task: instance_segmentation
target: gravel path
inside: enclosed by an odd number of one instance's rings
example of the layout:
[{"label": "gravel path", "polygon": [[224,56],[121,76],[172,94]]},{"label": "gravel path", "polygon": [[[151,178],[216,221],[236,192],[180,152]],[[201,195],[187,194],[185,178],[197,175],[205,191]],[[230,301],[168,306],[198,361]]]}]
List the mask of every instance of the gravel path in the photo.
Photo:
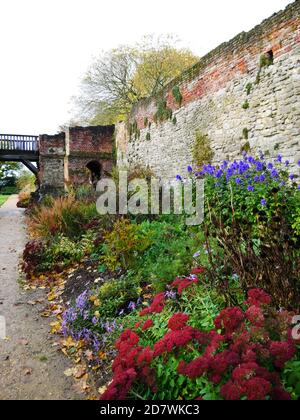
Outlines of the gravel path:
[{"label": "gravel path", "polygon": [[23,218],[23,211],[16,208],[17,196],[12,196],[0,209],[0,316],[5,317],[6,323],[6,340],[0,339],[0,400],[55,400],[80,399],[84,397],[77,393],[73,380],[64,376],[64,371],[70,367],[68,359],[58,352],[49,333],[49,321],[40,317],[38,313],[38,305],[34,306],[27,303],[31,301],[44,298],[43,291],[29,292],[22,291],[18,283],[18,267],[19,257],[24,247],[26,237]]}]

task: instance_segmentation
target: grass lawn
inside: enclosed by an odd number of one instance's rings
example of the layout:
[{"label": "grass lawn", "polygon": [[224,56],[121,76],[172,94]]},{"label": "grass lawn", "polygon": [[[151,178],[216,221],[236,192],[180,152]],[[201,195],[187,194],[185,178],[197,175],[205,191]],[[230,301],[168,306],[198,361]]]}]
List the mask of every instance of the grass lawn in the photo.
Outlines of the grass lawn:
[{"label": "grass lawn", "polygon": [[6,202],[9,197],[9,195],[1,195],[0,193],[0,207]]}]

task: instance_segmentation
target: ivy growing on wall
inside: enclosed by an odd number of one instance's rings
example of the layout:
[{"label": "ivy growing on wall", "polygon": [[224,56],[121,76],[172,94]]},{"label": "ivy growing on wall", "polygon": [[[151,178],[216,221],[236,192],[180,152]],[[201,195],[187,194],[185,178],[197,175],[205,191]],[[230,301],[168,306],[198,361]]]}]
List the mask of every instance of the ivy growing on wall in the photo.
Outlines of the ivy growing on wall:
[{"label": "ivy growing on wall", "polygon": [[129,125],[129,132],[130,138],[131,140],[133,136],[135,140],[139,139],[141,134],[140,129],[139,130],[138,125],[136,119],[134,122]]},{"label": "ivy growing on wall", "polygon": [[246,110],[249,109],[250,105],[248,100],[247,100],[243,103],[242,108]]},{"label": "ivy growing on wall", "polygon": [[248,96],[251,94],[253,87],[252,83],[248,83],[246,86],[246,91]]},{"label": "ivy growing on wall", "polygon": [[248,128],[244,128],[243,131],[243,138],[246,140],[248,140],[249,136],[249,132]]},{"label": "ivy growing on wall", "polygon": [[256,84],[259,84],[260,82],[261,73],[263,69],[264,68],[273,65],[274,61],[273,51],[272,50],[268,52],[262,55],[261,55],[259,63],[259,69],[256,78]]},{"label": "ivy growing on wall", "polygon": [[167,101],[166,100],[161,98],[158,102],[157,105],[157,111],[154,116],[154,120],[156,123],[159,122],[161,123],[162,122],[173,119],[172,118],[173,114],[172,108],[171,110],[167,105]]},{"label": "ivy growing on wall", "polygon": [[172,92],[174,99],[179,106],[181,106],[183,98],[183,97],[180,90],[179,86],[175,85],[172,90]]},{"label": "ivy growing on wall", "polygon": [[241,148],[241,153],[245,153],[243,152],[249,153],[251,151],[251,147],[249,141],[247,141]]},{"label": "ivy growing on wall", "polygon": [[211,147],[211,142],[208,136],[203,134],[198,129],[195,134],[196,140],[195,138],[195,143],[193,149],[193,161],[197,168],[202,169],[203,165],[207,164],[211,162],[214,156],[214,153]]}]

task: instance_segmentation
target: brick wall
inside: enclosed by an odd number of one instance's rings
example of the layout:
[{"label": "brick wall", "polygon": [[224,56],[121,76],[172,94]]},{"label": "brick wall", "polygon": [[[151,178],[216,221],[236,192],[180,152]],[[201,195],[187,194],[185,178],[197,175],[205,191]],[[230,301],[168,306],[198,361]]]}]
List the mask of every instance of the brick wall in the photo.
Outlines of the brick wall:
[{"label": "brick wall", "polygon": [[[273,157],[280,152],[294,164],[300,157],[300,1],[298,0],[283,11],[273,16],[249,32],[240,34],[229,42],[221,45],[206,56],[197,64],[172,82],[161,94],[161,98],[153,97],[140,101],[132,111],[129,123],[117,126],[118,164],[149,166],[159,176],[172,178],[178,173],[184,173],[191,162],[196,130],[209,137],[215,154],[214,164],[223,159],[233,159],[240,156],[243,150],[250,147],[254,154],[260,151],[267,152]],[[163,98],[172,112],[172,120],[156,122],[155,117],[159,102]],[[273,65],[263,67],[260,72],[260,57],[271,51],[273,56]],[[182,103],[177,103],[173,94],[174,87],[178,88],[182,96]],[[135,130],[129,131],[130,124]]]},{"label": "brick wall", "polygon": [[80,127],[70,128],[67,132],[52,136],[44,135],[40,137],[40,163],[39,180],[42,190],[51,192],[55,190],[65,189],[69,185],[75,185],[90,184],[90,172],[87,166],[90,162],[98,162],[101,166],[103,175],[110,172],[114,164],[113,152],[114,142],[113,138],[114,134],[114,126],[101,127],[100,125],[95,127]]}]

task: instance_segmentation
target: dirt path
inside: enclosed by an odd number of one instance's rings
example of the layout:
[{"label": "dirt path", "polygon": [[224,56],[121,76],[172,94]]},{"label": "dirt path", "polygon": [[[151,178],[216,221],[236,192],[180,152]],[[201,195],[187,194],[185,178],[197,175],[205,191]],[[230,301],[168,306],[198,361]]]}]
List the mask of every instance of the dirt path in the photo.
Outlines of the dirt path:
[{"label": "dirt path", "polygon": [[25,245],[25,232],[23,222],[23,211],[16,208],[17,196],[12,196],[0,209],[0,315],[6,319],[6,334],[8,340],[0,339],[0,400],[10,399],[27,400],[79,399],[83,397],[75,392],[73,379],[65,377],[63,372],[70,367],[67,359],[57,351],[57,347],[53,346],[53,340],[49,332],[49,325],[47,319],[43,319],[39,316],[37,307],[28,305],[28,301],[39,298],[42,291],[29,293],[21,290],[18,284],[18,266],[19,256]]}]

